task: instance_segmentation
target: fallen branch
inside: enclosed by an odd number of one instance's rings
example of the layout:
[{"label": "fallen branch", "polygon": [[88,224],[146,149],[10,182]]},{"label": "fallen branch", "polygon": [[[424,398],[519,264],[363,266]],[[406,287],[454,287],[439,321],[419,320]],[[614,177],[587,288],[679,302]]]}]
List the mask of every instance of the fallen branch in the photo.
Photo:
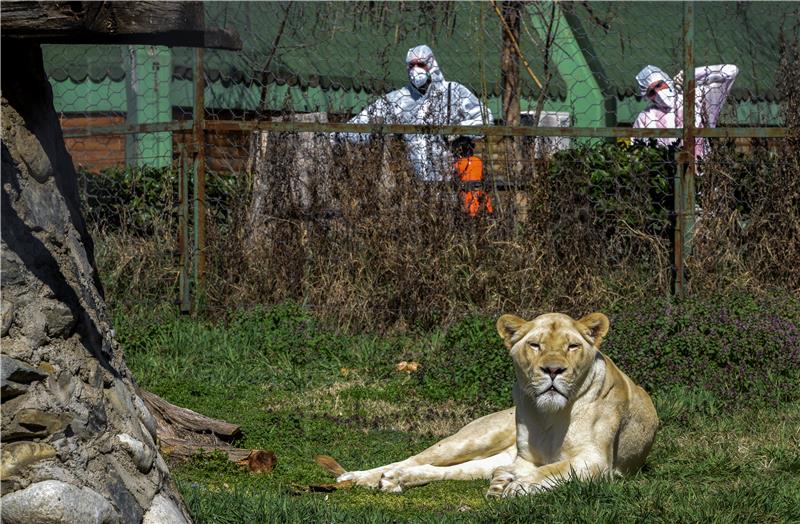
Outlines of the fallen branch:
[{"label": "fallen branch", "polygon": [[148,391],[138,389],[138,393],[156,421],[156,431],[161,451],[172,459],[179,461],[186,460],[199,453],[219,451],[225,453],[228,459],[254,473],[270,473],[278,460],[272,451],[238,448],[229,443],[242,435],[240,426],[222,420],[211,418],[184,407],[177,406]]}]

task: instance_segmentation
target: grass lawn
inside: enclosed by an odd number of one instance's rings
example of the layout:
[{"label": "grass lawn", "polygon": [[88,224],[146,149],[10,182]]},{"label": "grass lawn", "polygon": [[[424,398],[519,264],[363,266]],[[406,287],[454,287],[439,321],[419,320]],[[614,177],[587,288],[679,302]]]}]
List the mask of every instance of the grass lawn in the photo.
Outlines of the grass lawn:
[{"label": "grass lawn", "polygon": [[549,493],[503,501],[483,499],[489,481],[440,482],[392,495],[358,488],[327,493],[304,493],[302,486],[333,482],[332,477],[312,461],[315,454],[333,455],[345,468],[364,469],[397,460],[419,451],[478,416],[506,406],[484,400],[470,402],[459,392],[432,395],[418,376],[395,371],[394,365],[401,360],[419,360],[423,374],[431,355],[448,351],[441,333],[398,335],[385,339],[367,335],[342,336],[323,330],[292,308],[281,312],[245,315],[224,325],[197,321],[158,311],[117,315],[116,323],[129,365],[140,385],[175,403],[241,425],[245,436],[238,445],[275,451],[278,467],[269,475],[253,475],[215,455],[199,457],[172,469],[196,522],[551,522],[800,522],[800,402],[754,406],[723,404],[707,393],[674,389],[652,392],[663,424],[644,470],[634,476],[611,481],[571,482]]}]

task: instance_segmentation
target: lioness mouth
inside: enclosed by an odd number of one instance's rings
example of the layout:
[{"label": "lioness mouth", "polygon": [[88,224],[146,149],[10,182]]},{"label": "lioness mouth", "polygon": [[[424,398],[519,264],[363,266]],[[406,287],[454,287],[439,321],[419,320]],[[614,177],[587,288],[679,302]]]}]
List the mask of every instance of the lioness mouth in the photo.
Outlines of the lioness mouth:
[{"label": "lioness mouth", "polygon": [[546,390],[541,394],[546,394],[552,392],[554,392],[563,396],[565,396],[562,392],[555,387],[555,385],[552,385]]}]

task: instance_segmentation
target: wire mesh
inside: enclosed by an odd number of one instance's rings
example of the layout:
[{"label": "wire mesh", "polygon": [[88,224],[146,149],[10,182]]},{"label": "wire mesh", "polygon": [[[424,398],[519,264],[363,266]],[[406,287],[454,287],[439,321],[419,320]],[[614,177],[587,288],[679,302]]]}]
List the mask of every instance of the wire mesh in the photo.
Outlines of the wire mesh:
[{"label": "wire mesh", "polygon": [[[194,49],[145,46],[44,46],[45,62],[70,153],[82,174],[86,212],[99,233],[111,275],[132,275],[121,262],[151,264],[135,279],[120,278],[119,290],[130,300],[172,299],[178,294],[180,202],[195,210],[196,177],[181,198],[180,166],[205,172],[205,217],[189,217],[193,231],[203,221],[208,239],[187,239],[185,257],[203,253],[208,263],[203,291],[208,305],[222,309],[241,304],[301,300],[351,321],[390,323],[438,322],[469,311],[536,310],[548,307],[580,311],[624,297],[669,293],[674,279],[676,214],[686,159],[675,160],[682,147],[680,92],[695,85],[696,125],[735,133],[739,138],[697,138],[696,222],[685,227],[688,286],[698,292],[727,285],[781,285],[800,290],[797,275],[783,266],[788,255],[764,247],[771,238],[796,251],[797,217],[787,211],[777,220],[759,198],[772,198],[799,209],[797,184],[797,82],[792,82],[800,16],[797,4],[778,2],[704,2],[689,4],[654,2],[206,2],[207,25],[233,28],[242,36],[242,51],[204,50],[203,77],[198,79]],[[662,110],[669,122],[636,121],[655,110],[656,81],[638,84],[635,76],[648,64],[663,70],[676,110]],[[423,43],[433,51],[435,64],[423,56],[416,73],[429,84],[412,88],[408,51]],[[691,18],[694,74],[684,76],[687,12]],[[131,237],[138,256],[119,257]],[[202,85],[203,112],[196,112],[197,88]],[[758,245],[757,263],[742,254]],[[451,135],[447,126],[472,126]],[[200,113],[204,119],[198,130],[191,122]],[[393,133],[391,125],[417,126]],[[783,230],[757,225],[781,223]]]}]

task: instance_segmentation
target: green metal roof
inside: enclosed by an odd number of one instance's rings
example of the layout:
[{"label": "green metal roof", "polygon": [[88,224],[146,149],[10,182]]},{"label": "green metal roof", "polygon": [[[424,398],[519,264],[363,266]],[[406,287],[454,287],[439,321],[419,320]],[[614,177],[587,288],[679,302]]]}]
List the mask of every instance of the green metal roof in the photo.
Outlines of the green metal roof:
[{"label": "green metal roof", "polygon": [[[212,50],[206,52],[206,68],[211,79],[235,82],[258,81],[265,68],[267,81],[294,85],[363,91],[375,93],[407,84],[405,57],[409,48],[425,43],[432,48],[446,79],[455,80],[486,96],[500,96],[500,57],[502,28],[492,5],[486,2],[209,2],[205,6],[209,24],[234,27],[242,37],[244,49],[239,52]],[[176,49],[174,55],[174,74],[187,79],[191,73],[190,50]],[[521,46],[535,72],[541,76],[544,67],[535,43],[529,38],[521,41]],[[567,88],[558,76],[551,82],[550,97],[564,98]],[[522,70],[522,95],[529,97],[538,95],[537,88]]]},{"label": "green metal roof", "polygon": [[[205,68],[210,80],[224,84],[259,84],[264,80],[282,85],[377,93],[406,83],[404,60],[407,49],[424,42],[433,48],[445,77],[465,84],[477,93],[492,97],[500,96],[500,53],[502,28],[490,2],[210,2],[204,3],[209,24],[232,27],[240,33],[245,48],[241,51],[207,50]],[[622,98],[636,94],[635,75],[643,65],[654,64],[674,75],[682,61],[682,39],[683,2],[562,2],[567,19],[598,80],[606,92]],[[695,64],[734,63],[741,69],[731,96],[736,100],[776,101],[775,77],[779,62],[780,35],[794,36],[800,26],[800,2],[695,2]],[[44,46],[46,72],[56,81],[118,81],[124,79],[127,46]],[[541,79],[544,69],[538,36],[523,16],[521,46],[533,70]],[[173,79],[191,79],[193,52],[189,48],[173,48]],[[520,72],[523,98],[535,98],[539,93],[523,68]],[[556,74],[548,92],[551,98],[564,99],[567,91],[563,79]],[[533,17],[539,3],[527,7]]]},{"label": "green metal roof", "polygon": [[[673,76],[682,68],[683,57],[682,40],[684,4],[680,2],[570,2],[561,4],[576,37],[599,81],[609,92],[621,98],[638,94],[634,76],[644,65],[657,65]],[[726,63],[738,65],[740,72],[730,95],[736,100],[777,101],[776,76],[780,59],[780,38],[794,38],[800,29],[800,2],[694,2],[694,62],[696,66]]]}]

